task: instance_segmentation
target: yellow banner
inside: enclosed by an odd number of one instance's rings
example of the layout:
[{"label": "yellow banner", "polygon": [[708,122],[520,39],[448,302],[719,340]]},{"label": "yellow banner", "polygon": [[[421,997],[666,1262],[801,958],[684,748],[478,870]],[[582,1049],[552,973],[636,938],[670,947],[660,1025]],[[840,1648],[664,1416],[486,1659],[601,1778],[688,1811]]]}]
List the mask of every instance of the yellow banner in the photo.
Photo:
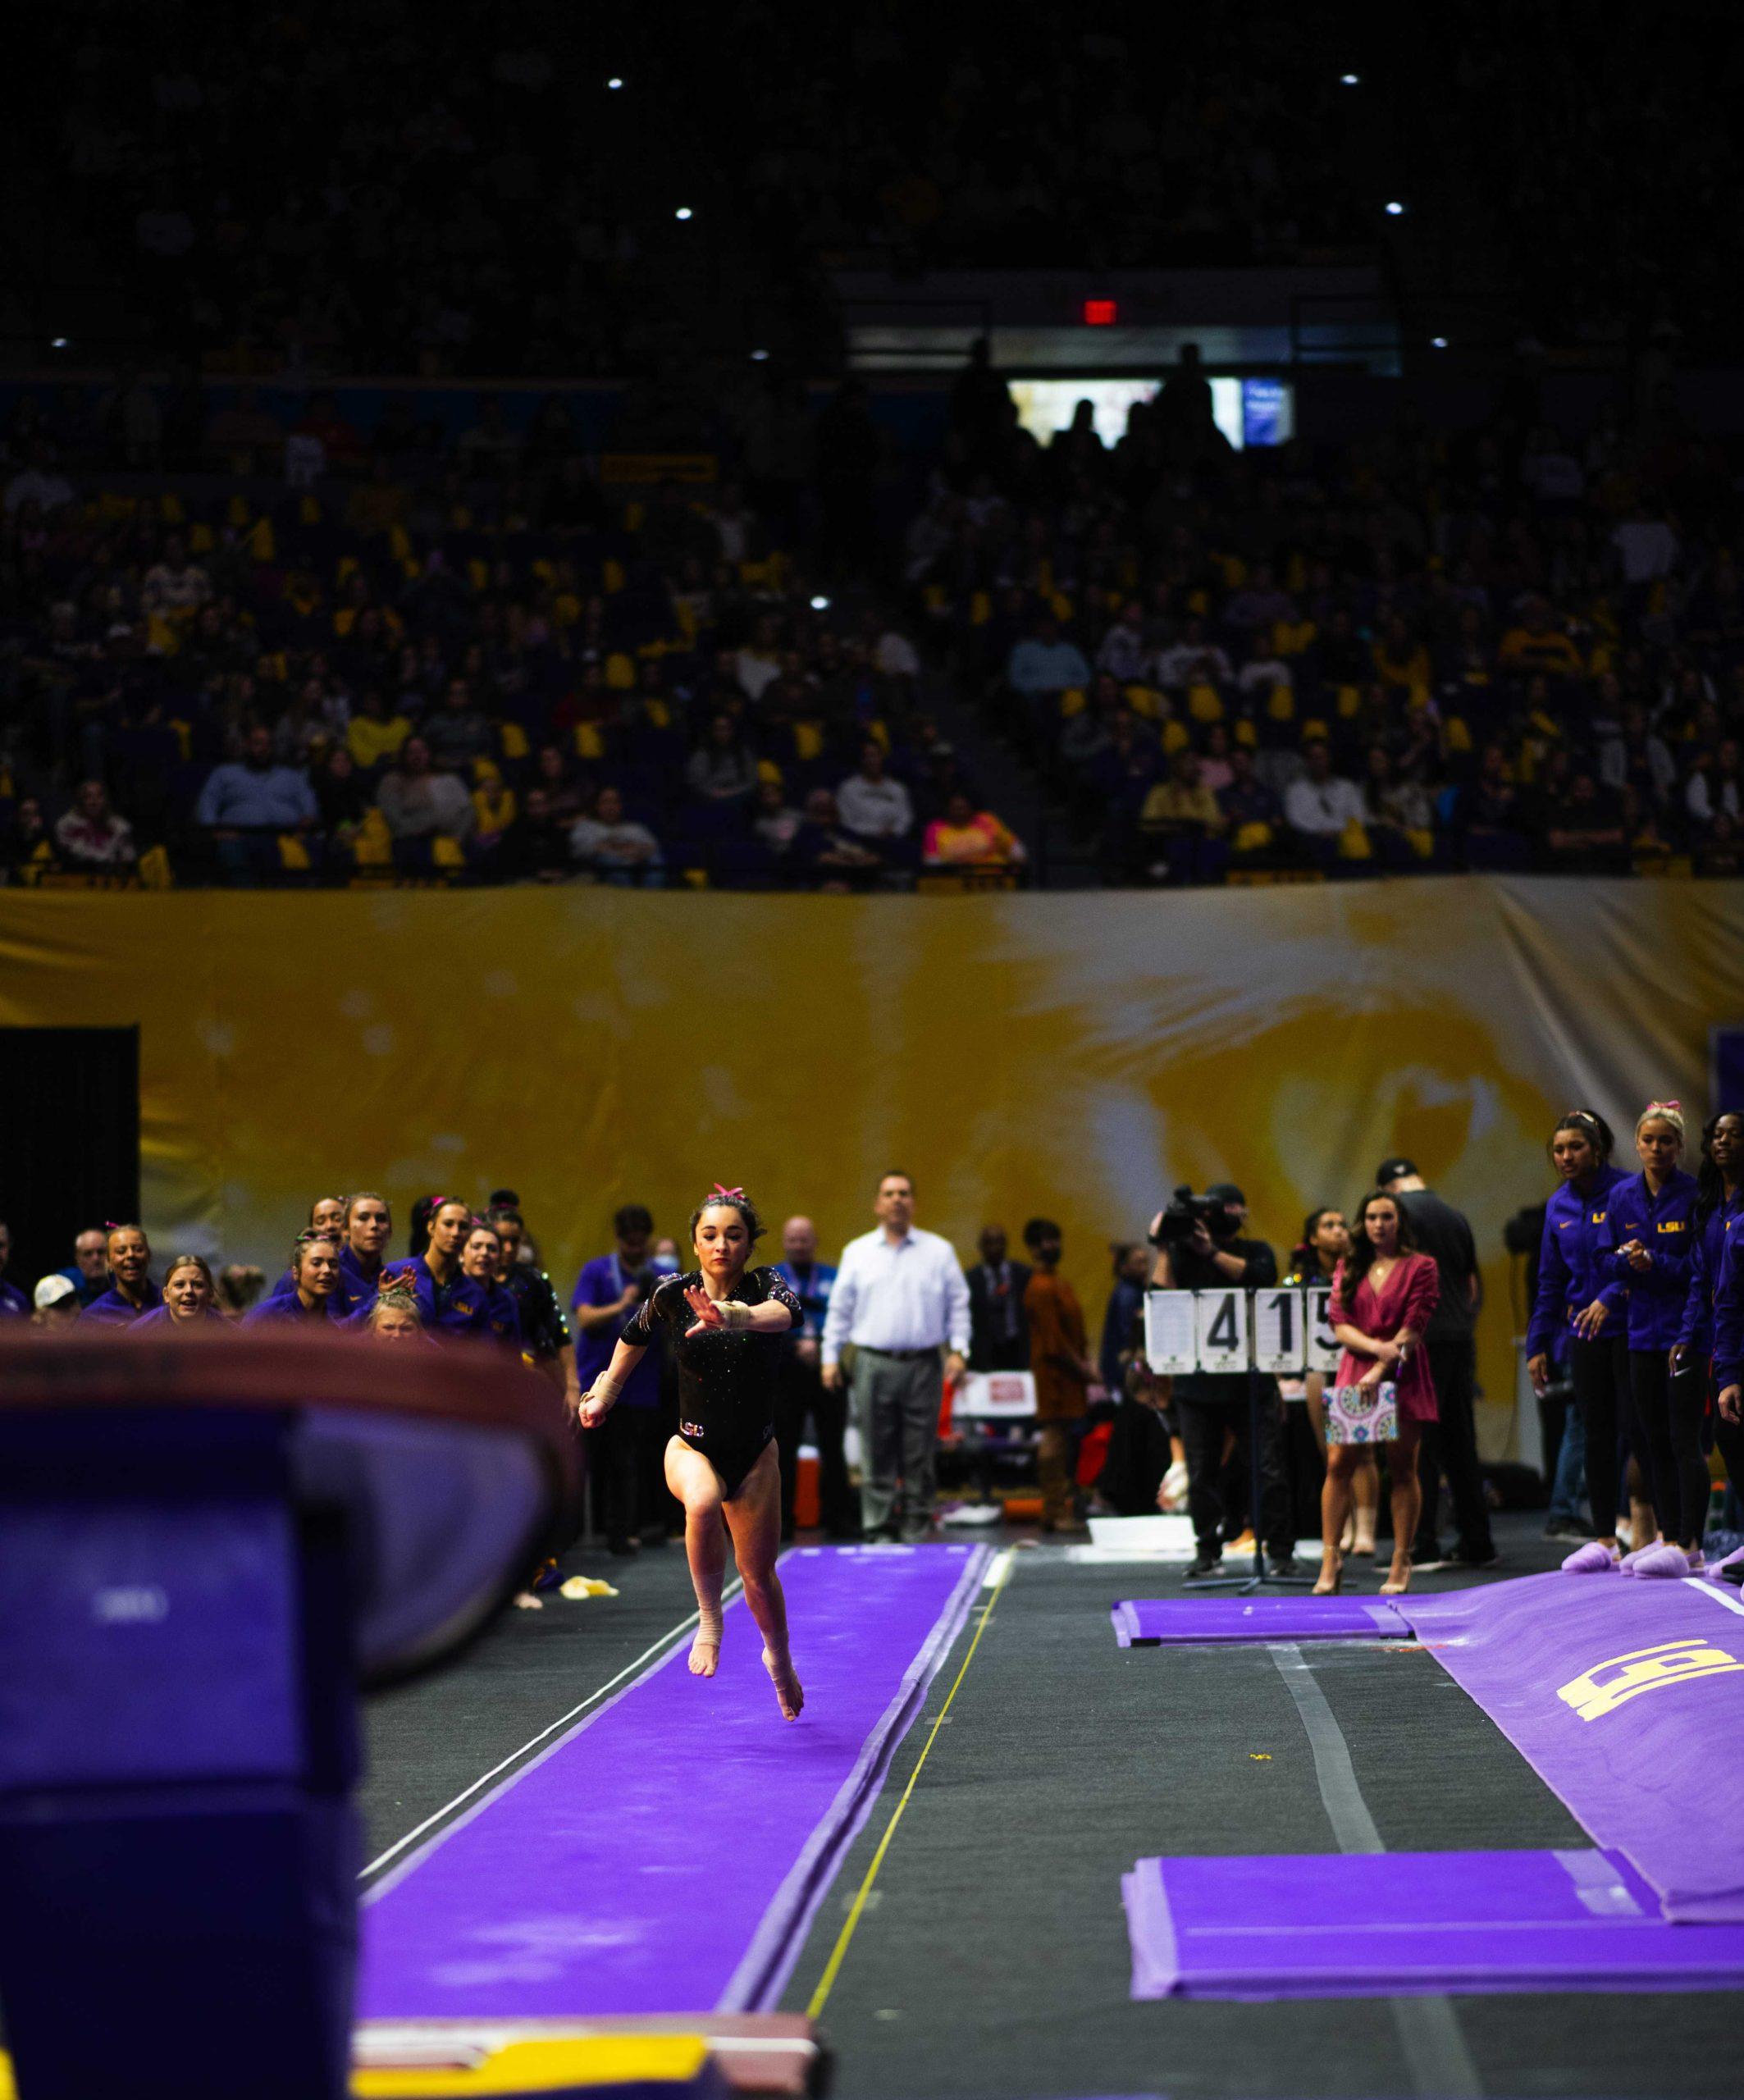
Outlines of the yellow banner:
[{"label": "yellow banner", "polygon": [[1174,1183],[1235,1180],[1281,1256],[1315,1204],[1354,1205],[1381,1157],[1403,1151],[1472,1220],[1486,1271],[1480,1368],[1490,1399],[1512,1411],[1513,1332],[1502,1223],[1550,1185],[1543,1141],[1558,1113],[1595,1106],[1616,1125],[1627,1166],[1634,1112],[1655,1093],[1704,1112],[1710,1028],[1744,1020],[1744,885],[1475,878],[1265,890],[875,899],[525,888],[473,892],[68,894],[0,892],[0,1025],[140,1026],[144,1202],[153,1241],[279,1266],[315,1192],[379,1185],[402,1212],[418,1193],[516,1186],[560,1286],[608,1242],[611,1209],[636,1198],[673,1234],[711,1181],[745,1184],[772,1219],[810,1212],[830,1253],[867,1225],[876,1176],[894,1165],[915,1176],[920,1221],[971,1252],[980,1225],[1048,1213],[1065,1226],[1068,1269],[1095,1322],[1107,1298],[1107,1242],[1136,1235]]}]

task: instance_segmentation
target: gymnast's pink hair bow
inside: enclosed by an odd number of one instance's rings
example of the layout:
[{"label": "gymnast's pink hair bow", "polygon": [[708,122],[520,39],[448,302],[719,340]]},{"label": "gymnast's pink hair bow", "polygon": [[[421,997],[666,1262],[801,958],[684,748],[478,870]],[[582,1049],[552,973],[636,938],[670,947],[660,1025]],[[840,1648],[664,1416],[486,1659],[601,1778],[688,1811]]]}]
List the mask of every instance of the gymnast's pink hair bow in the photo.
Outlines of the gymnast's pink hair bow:
[{"label": "gymnast's pink hair bow", "polygon": [[1650,1112],[1654,1110],[1670,1110],[1681,1112],[1681,1102],[1676,1099],[1657,1101],[1650,1102],[1649,1107]]},{"label": "gymnast's pink hair bow", "polygon": [[744,1192],[742,1186],[726,1187],[716,1181],[712,1185],[714,1194],[724,1198],[743,1198]]}]

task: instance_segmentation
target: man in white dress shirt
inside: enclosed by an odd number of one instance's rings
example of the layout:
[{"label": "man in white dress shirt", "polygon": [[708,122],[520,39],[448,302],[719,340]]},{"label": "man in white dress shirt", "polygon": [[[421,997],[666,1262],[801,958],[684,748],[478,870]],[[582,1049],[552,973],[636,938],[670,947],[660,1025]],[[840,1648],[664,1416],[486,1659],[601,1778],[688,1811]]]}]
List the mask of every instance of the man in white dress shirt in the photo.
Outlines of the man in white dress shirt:
[{"label": "man in white dress shirt", "polygon": [[875,1208],[879,1227],[850,1243],[843,1253],[825,1321],[821,1350],[823,1381],[832,1390],[842,1381],[842,1349],[851,1344],[856,1352],[850,1387],[861,1444],[863,1524],[869,1538],[898,1527],[906,1541],[925,1537],[932,1522],[934,1455],[944,1371],[954,1377],[961,1373],[971,1334],[968,1284],[947,1240],[913,1226],[914,1190],[908,1175],[892,1171],[879,1181]]}]

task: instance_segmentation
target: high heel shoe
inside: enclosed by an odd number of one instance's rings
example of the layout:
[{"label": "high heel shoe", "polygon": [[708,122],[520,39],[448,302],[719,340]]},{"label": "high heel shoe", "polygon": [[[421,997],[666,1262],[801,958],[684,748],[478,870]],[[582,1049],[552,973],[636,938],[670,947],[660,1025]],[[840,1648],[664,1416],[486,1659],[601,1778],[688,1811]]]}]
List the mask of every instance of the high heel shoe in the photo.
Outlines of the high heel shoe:
[{"label": "high heel shoe", "polygon": [[1343,1564],[1341,1560],[1335,1563],[1329,1578],[1324,1566],[1311,1594],[1318,1596],[1338,1595],[1340,1588]]},{"label": "high heel shoe", "polygon": [[1408,1591],[1413,1567],[1409,1557],[1406,1554],[1404,1559],[1404,1572],[1402,1578],[1399,1573],[1400,1559],[1395,1557],[1387,1581],[1381,1586],[1379,1594],[1384,1596],[1399,1596]]}]

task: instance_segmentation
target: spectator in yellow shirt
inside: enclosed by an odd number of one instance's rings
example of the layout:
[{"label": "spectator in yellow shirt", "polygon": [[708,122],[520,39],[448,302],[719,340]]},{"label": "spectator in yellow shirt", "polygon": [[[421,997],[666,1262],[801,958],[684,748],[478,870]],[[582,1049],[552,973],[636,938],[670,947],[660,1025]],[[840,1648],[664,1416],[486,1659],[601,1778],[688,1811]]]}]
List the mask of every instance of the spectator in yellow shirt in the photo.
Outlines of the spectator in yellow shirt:
[{"label": "spectator in yellow shirt", "polygon": [[1519,620],[1503,635],[1498,654],[1499,664],[1505,671],[1525,677],[1538,672],[1555,678],[1579,678],[1585,667],[1579,651],[1571,637],[1555,627],[1550,609],[1542,598],[1532,597],[1523,605]]},{"label": "spectator in yellow shirt", "polygon": [[924,859],[929,867],[1017,864],[1027,857],[1022,843],[997,815],[988,810],[976,811],[969,796],[960,790],[949,797],[945,815],[928,824],[924,840]]},{"label": "spectator in yellow shirt", "polygon": [[385,760],[396,759],[411,731],[411,722],[402,714],[389,714],[387,698],[379,688],[370,688],[363,696],[360,712],[353,715],[346,731],[346,744],[359,770],[372,771]]},{"label": "spectator in yellow shirt", "polygon": [[1140,813],[1140,829],[1148,840],[1161,848],[1162,857],[1149,869],[1153,879],[1181,883],[1219,880],[1227,863],[1227,847],[1223,837],[1228,825],[1214,792],[1202,778],[1199,759],[1190,747],[1182,747],[1171,757],[1168,778],[1150,788]]}]

